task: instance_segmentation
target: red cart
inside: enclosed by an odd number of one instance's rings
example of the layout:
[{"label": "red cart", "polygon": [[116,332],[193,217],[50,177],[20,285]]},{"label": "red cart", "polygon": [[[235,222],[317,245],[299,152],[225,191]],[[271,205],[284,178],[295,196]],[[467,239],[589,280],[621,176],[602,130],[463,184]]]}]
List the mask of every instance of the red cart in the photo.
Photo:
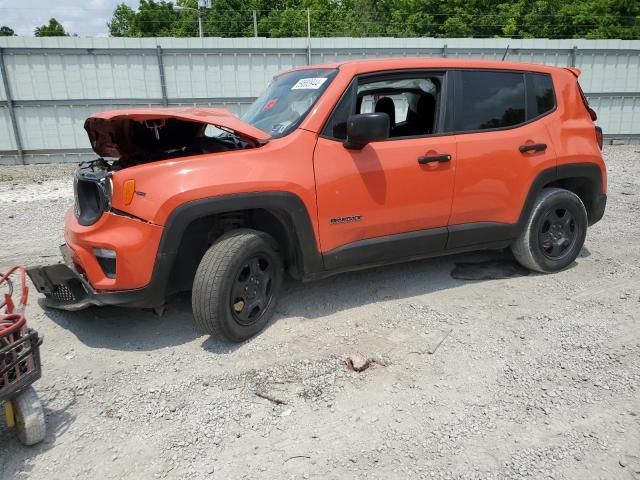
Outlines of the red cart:
[{"label": "red cart", "polygon": [[[36,331],[28,328],[24,314],[27,301],[28,291],[26,284],[26,273],[23,266],[12,267],[6,274],[0,273],[0,291],[4,292],[3,299],[0,299],[0,316],[0,404],[4,405],[6,423],[10,427],[15,427],[19,440],[26,445],[33,445],[43,440],[46,430],[42,405],[32,385],[41,375],[41,367],[39,350],[42,340]],[[12,297],[14,285],[10,278],[14,273],[20,276],[21,297],[19,303],[15,304]]]}]

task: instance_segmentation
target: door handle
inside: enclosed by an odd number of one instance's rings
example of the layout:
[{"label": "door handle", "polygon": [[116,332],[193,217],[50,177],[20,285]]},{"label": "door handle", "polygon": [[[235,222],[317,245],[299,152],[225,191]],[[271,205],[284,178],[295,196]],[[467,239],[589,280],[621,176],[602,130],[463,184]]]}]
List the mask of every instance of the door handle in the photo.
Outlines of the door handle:
[{"label": "door handle", "polygon": [[422,156],[418,157],[418,163],[422,165],[435,162],[443,163],[450,162],[451,160],[451,155],[447,154],[441,154],[443,155],[426,156]]},{"label": "door handle", "polygon": [[547,145],[543,143],[539,144],[533,144],[521,145],[518,150],[522,153],[527,153],[525,152],[533,151],[538,152],[545,151],[547,147]]}]

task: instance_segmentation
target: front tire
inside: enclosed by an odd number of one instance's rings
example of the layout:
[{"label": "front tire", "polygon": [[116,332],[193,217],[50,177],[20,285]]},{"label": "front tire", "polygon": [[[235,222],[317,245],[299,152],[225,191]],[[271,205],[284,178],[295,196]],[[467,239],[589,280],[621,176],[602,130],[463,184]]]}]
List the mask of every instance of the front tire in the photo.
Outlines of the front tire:
[{"label": "front tire", "polygon": [[570,191],[558,188],[545,188],[537,197],[526,224],[520,235],[513,244],[511,248],[516,260],[525,267],[531,270],[543,273],[550,273],[559,271],[567,267],[574,262],[582,248],[585,240],[588,223],[587,213],[584,204],[578,196]]},{"label": "front tire", "polygon": [[244,341],[261,331],[267,324],[274,311],[283,280],[283,265],[274,239],[265,233],[248,229],[239,229],[224,234],[207,250],[200,263],[194,279],[192,294],[192,305],[195,322],[199,330],[220,339],[236,342]]}]

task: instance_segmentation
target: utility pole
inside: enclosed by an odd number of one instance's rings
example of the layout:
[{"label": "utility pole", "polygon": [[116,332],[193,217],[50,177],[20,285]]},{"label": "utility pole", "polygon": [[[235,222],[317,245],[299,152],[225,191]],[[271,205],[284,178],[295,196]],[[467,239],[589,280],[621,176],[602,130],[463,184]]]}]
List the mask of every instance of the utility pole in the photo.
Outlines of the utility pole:
[{"label": "utility pole", "polygon": [[198,10],[198,14],[199,34],[200,38],[203,38],[204,36],[203,16],[203,13],[204,7],[199,6]]},{"label": "utility pole", "polygon": [[257,14],[256,10],[253,10],[253,19],[254,37],[256,37],[257,39],[258,35],[257,16]]},{"label": "utility pole", "polygon": [[206,9],[211,7],[207,0],[198,0],[198,8],[185,7],[180,5],[173,5],[173,10],[177,12],[184,11],[195,11],[198,13],[198,17],[199,37],[202,38],[204,37],[204,26],[203,19]]}]

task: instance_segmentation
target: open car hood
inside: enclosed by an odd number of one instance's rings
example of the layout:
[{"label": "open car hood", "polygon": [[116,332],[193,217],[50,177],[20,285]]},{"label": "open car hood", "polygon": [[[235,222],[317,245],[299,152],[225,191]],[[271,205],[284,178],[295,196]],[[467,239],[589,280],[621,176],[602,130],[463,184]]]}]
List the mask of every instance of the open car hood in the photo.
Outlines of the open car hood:
[{"label": "open car hood", "polygon": [[145,108],[109,111],[97,113],[89,117],[85,122],[84,128],[88,133],[92,148],[98,155],[108,157],[119,157],[135,153],[144,148],[136,131],[140,132],[142,128],[152,131],[154,125],[169,121],[173,122],[177,121],[186,125],[192,125],[193,129],[185,128],[184,135],[189,135],[204,126],[209,125],[232,132],[244,141],[259,144],[266,142],[270,135],[242,120],[225,109],[184,107],[170,108]]}]

